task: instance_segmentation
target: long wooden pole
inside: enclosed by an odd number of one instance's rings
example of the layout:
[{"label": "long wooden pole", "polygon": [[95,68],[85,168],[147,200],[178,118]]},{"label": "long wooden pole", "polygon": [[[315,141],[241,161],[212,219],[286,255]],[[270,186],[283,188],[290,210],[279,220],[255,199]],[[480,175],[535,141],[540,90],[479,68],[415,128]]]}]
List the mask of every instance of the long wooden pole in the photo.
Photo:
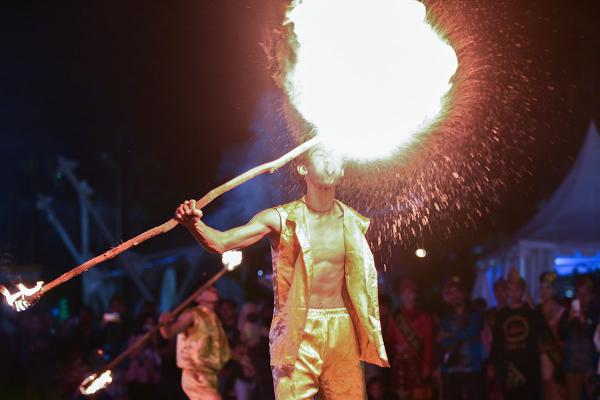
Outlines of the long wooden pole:
[{"label": "long wooden pole", "polygon": [[[52,281],[42,286],[42,289],[33,295],[30,302],[32,303],[40,297],[54,288],[83,273],[96,265],[113,258],[119,254],[147,240],[159,235],[167,232],[174,228],[178,223],[175,219],[172,219],[162,224],[144,232],[129,240],[91,259],[63,274]],[[197,202],[197,207],[202,208],[224,193],[255,177],[267,172],[272,173],[319,143],[319,138],[316,136],[311,139],[303,143],[282,156],[275,160],[258,166],[251,169],[210,191]]]}]

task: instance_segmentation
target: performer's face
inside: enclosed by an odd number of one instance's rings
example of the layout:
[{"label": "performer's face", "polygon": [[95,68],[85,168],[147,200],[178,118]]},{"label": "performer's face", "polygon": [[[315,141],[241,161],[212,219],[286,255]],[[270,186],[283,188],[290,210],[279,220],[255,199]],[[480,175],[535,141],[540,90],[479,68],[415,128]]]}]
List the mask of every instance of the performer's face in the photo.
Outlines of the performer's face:
[{"label": "performer's face", "polygon": [[218,292],[213,288],[209,288],[203,292],[195,299],[197,303],[201,306],[207,307],[214,310],[215,306],[218,301]]},{"label": "performer's face", "polygon": [[304,164],[299,167],[299,172],[306,177],[307,183],[309,182],[319,187],[328,187],[335,186],[344,174],[343,163],[342,157],[341,157],[333,152],[321,147],[318,147],[309,153]]}]

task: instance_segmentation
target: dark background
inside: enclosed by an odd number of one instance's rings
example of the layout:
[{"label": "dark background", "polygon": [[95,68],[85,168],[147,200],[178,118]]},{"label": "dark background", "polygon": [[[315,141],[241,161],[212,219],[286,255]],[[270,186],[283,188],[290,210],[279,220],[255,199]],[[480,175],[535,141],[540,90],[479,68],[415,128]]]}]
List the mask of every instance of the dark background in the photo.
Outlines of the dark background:
[{"label": "dark background", "polygon": [[[199,196],[232,175],[222,171],[228,150],[244,148],[255,140],[250,125],[262,116],[257,105],[262,95],[276,91],[265,65],[267,60],[259,44],[264,39],[265,27],[278,23],[282,1],[221,0],[208,2],[20,2],[4,7],[1,14],[0,113],[0,242],[2,283],[8,283],[26,264],[42,264],[42,276],[46,281],[73,266],[73,261],[42,213],[35,208],[36,195],[43,192],[54,196],[54,207],[68,229],[77,237],[78,221],[77,197],[67,180],[55,171],[59,155],[79,162],[77,174],[95,189],[94,199],[111,225],[122,224],[122,240],[167,220],[180,200]],[[526,71],[545,88],[532,84],[529,93],[544,98],[542,104],[529,112],[531,120],[542,121],[529,129],[537,144],[526,148],[529,156],[526,173],[509,182],[497,205],[473,227],[454,230],[451,237],[441,241],[432,234],[421,239],[435,249],[425,261],[414,258],[414,245],[403,246],[390,243],[386,255],[376,255],[390,266],[415,273],[423,284],[436,285],[440,279],[456,272],[472,280],[477,253],[489,251],[507,239],[533,215],[558,186],[572,165],[591,119],[600,120],[600,43],[597,2],[533,1],[443,1],[460,9],[461,17],[479,30],[481,43],[495,43],[517,61],[528,57],[534,64]],[[159,250],[192,243],[192,239],[180,229],[144,245],[139,251]],[[77,283],[66,284],[65,291],[77,295]],[[522,39],[526,47],[518,49],[511,45]],[[100,246],[92,249],[95,254],[105,249]],[[509,151],[498,156],[511,157]]]}]

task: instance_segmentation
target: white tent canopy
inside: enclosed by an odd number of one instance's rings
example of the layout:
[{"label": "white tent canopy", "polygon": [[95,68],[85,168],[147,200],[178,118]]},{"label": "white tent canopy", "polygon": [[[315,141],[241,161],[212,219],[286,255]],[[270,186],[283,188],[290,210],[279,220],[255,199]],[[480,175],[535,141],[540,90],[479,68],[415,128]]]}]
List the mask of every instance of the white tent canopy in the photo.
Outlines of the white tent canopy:
[{"label": "white tent canopy", "polygon": [[493,281],[501,277],[505,277],[511,268],[516,268],[527,282],[531,295],[537,300],[539,291],[538,278],[542,272],[555,270],[560,274],[568,274],[575,270],[586,272],[600,268],[600,136],[593,121],[589,127],[585,140],[572,169],[549,201],[531,221],[524,226],[506,246],[480,260],[478,264],[478,272],[472,296],[485,298],[490,304],[494,302],[492,290]]}]

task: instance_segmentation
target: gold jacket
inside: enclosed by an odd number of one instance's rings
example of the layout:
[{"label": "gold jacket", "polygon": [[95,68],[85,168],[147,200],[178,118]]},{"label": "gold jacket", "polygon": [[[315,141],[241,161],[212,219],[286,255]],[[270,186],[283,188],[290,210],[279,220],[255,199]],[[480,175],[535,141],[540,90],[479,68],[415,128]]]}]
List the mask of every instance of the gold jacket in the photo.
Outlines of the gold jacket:
[{"label": "gold jacket", "polygon": [[[278,248],[272,250],[274,298],[274,313],[269,335],[270,343],[271,365],[278,367],[292,367],[295,363],[305,324],[314,266],[308,239],[307,207],[302,198],[293,202],[276,207],[281,219],[281,232]],[[385,367],[389,367],[382,336],[378,302],[378,281],[372,253],[364,235],[369,225],[369,220],[351,208],[336,200],[343,211],[344,241],[345,245],[345,282],[343,290],[344,303],[352,319],[359,343],[361,360],[370,363]]]},{"label": "gold jacket", "polygon": [[179,368],[216,376],[225,363],[230,359],[230,349],[227,337],[221,324],[215,313],[207,308],[198,306],[192,309],[193,317],[193,325],[183,332],[177,335],[177,344],[176,363]]}]

